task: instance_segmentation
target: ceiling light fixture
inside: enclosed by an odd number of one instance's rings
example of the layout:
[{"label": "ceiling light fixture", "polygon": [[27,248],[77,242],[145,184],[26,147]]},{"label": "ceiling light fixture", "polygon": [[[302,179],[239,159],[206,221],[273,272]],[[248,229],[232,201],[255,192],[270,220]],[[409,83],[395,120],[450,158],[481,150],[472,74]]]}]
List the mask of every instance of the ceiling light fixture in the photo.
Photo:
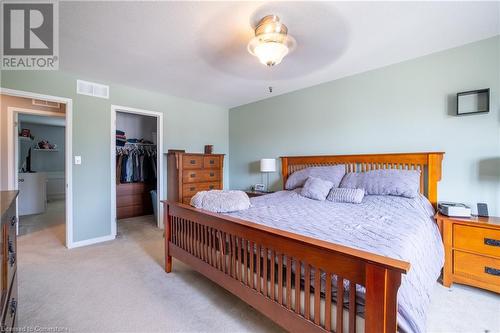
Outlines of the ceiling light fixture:
[{"label": "ceiling light fixture", "polygon": [[280,22],[280,18],[275,15],[268,15],[260,20],[255,29],[255,37],[250,40],[247,48],[250,53],[258,58],[261,63],[270,67],[279,64],[286,55],[292,51],[296,44],[295,40],[292,36],[288,35],[288,28]]}]

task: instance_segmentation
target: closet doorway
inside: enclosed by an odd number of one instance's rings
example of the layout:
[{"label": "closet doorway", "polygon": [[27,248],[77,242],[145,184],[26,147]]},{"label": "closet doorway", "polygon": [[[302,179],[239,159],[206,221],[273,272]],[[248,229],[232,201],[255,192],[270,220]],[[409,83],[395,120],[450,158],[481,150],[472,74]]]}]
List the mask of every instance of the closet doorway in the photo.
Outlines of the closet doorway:
[{"label": "closet doorway", "polygon": [[159,200],[163,197],[164,180],[163,173],[162,139],[163,135],[163,113],[121,106],[112,105],[111,110],[111,229],[115,236],[117,232],[117,224],[118,220],[140,217],[145,217],[141,221],[154,223],[158,228],[163,228],[163,210]]}]

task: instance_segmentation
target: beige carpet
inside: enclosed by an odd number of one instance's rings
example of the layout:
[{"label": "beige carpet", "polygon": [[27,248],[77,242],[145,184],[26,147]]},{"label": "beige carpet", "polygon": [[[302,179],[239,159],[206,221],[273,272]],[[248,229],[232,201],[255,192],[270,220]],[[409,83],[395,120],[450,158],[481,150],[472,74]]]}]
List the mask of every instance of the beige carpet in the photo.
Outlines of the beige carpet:
[{"label": "beige carpet", "polygon": [[[150,217],[119,221],[119,236],[117,240],[89,247],[67,250],[63,247],[64,225],[53,225],[19,237],[18,277],[19,281],[19,327],[55,327],[66,328],[74,332],[279,332],[280,328],[238,299],[179,262],[174,260],[174,273],[165,274],[162,267],[163,255],[162,231],[155,228]],[[498,295],[471,288],[455,286],[450,290],[436,284],[428,325],[430,332],[499,332],[500,299]]]},{"label": "beige carpet", "polygon": [[[61,224],[65,223],[65,199],[59,200],[49,201],[45,213],[41,214],[30,215],[20,216],[19,221],[19,235],[23,235],[34,232],[39,231],[53,225]],[[65,238],[64,234],[62,239]]]}]

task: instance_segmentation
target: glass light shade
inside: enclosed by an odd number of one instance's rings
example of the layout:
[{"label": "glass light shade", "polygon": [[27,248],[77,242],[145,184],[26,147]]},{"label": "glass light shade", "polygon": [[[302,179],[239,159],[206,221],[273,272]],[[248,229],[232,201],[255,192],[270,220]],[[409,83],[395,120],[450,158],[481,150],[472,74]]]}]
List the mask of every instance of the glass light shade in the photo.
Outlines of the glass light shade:
[{"label": "glass light shade", "polygon": [[279,64],[282,60],[288,53],[288,48],[284,45],[280,43],[272,42],[267,42],[259,45],[254,49],[254,53],[262,64],[269,66],[273,66]]},{"label": "glass light shade", "polygon": [[266,158],[260,160],[260,171],[263,172],[275,172],[276,170],[276,160],[274,159],[270,159]]},{"label": "glass light shade", "polygon": [[273,66],[279,64],[288,53],[292,50],[295,45],[295,40],[290,36],[279,33],[267,33],[255,37],[248,43],[248,51],[253,55],[257,57],[262,64],[269,66]]}]

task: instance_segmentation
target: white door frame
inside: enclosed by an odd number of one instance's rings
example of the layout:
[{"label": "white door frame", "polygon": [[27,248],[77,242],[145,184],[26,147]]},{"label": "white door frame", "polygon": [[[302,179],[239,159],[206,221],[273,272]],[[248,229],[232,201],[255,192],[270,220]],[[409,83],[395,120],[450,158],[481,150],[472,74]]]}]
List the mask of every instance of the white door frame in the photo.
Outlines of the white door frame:
[{"label": "white door frame", "polygon": [[146,110],[123,106],[115,105],[111,105],[111,131],[110,133],[111,143],[110,157],[111,165],[111,226],[112,234],[116,236],[117,223],[116,200],[116,113],[121,112],[155,117],[157,121],[157,160],[158,164],[157,169],[158,173],[157,182],[157,225],[160,229],[164,227],[163,214],[163,207],[160,202],[164,196],[164,184],[163,155],[163,113],[159,112]]},{"label": "white door frame", "polygon": [[[74,247],[73,236],[73,197],[72,160],[72,99],[18,90],[9,89],[0,87],[0,94],[33,99],[39,99],[66,104],[65,117],[66,122],[65,133],[65,167],[66,189],[65,198],[66,246],[68,248]],[[55,112],[26,109],[14,107],[8,107],[7,112],[7,159],[8,189],[13,190],[18,190],[18,173],[16,169],[17,160],[17,156],[14,155],[17,150],[17,136],[19,134],[14,132],[14,127],[18,125],[15,122],[18,113],[28,113],[42,115],[54,115]]]}]

